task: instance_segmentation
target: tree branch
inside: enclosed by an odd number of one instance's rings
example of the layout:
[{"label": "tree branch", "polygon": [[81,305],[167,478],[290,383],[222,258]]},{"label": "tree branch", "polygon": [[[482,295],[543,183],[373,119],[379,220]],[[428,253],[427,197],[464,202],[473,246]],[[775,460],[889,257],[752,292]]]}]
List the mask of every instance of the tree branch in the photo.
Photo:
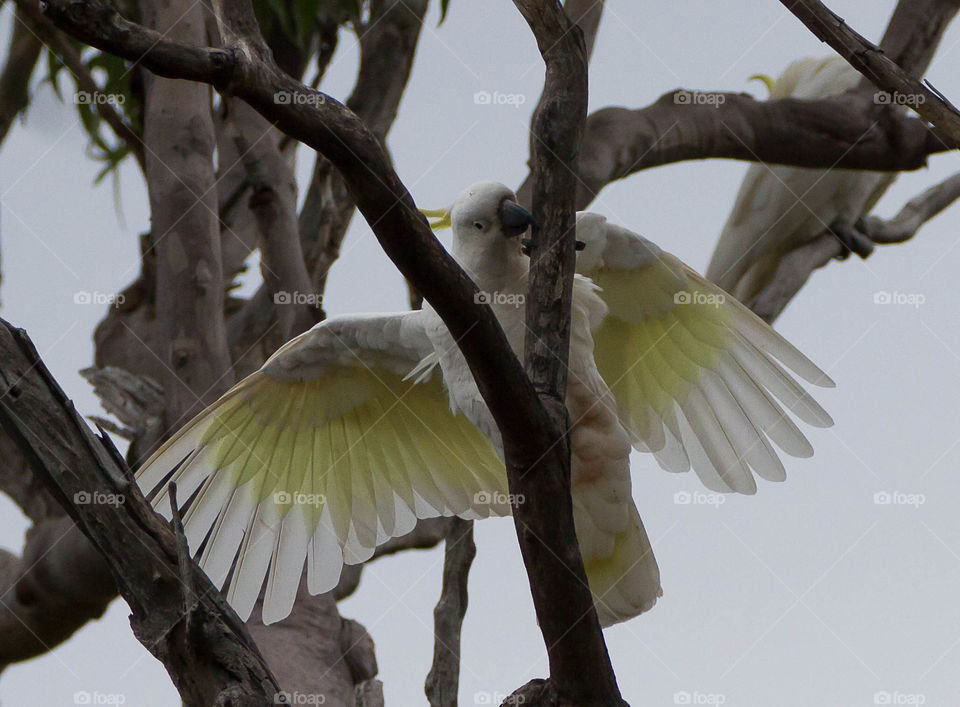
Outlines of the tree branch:
[{"label": "tree branch", "polygon": [[476,554],[476,548],[473,537],[473,521],[454,518],[450,524],[446,538],[441,596],[434,610],[434,649],[433,662],[425,682],[425,692],[431,707],[456,707],[459,684],[461,630],[468,603],[467,585],[470,567]]},{"label": "tree branch", "polygon": [[893,94],[912,98],[911,107],[948,137],[953,146],[960,144],[960,112],[938,91],[928,81],[921,82],[919,74],[906,70],[879,48],[848,26],[844,20],[830,10],[820,0],[781,0],[782,4],[802,22],[818,38],[829,45],[880,90]]},{"label": "tree branch", "polygon": [[[189,562],[190,577],[181,577],[176,538],[171,529],[143,498],[130,473],[107,437],[95,437],[51,376],[25,333],[0,320],[0,419],[31,464],[84,533],[100,551],[132,613],[131,622],[136,636],[165,666],[187,705],[271,704],[279,688],[241,622],[195,563]],[[185,582],[196,589],[195,602],[185,608]]]},{"label": "tree branch", "polygon": [[30,79],[41,52],[42,42],[26,24],[21,10],[18,6],[13,18],[7,54],[0,77],[0,143],[4,139],[14,119],[28,105],[29,99],[28,91]]}]

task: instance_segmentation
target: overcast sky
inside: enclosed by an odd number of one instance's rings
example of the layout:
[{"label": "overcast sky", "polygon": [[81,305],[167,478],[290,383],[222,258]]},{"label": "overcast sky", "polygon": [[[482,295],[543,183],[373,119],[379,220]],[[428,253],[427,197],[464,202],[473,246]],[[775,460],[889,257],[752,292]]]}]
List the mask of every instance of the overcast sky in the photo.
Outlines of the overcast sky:
[{"label": "overcast sky", "polygon": [[[778,329],[837,380],[838,388],[816,394],[836,420],[835,428],[808,432],[817,454],[809,460],[788,459],[785,484],[762,482],[756,497],[727,497],[721,506],[676,504],[675,493],[702,490],[695,476],[664,474],[649,455],[633,454],[634,493],[661,567],[664,596],[650,613],[605,631],[623,695],[634,705],[707,704],[792,705],[957,704],[960,693],[960,521],[956,512],[960,432],[960,292],[955,284],[960,262],[958,206],[929,224],[911,243],[878,249],[867,262],[854,258],[817,273],[778,322]],[[105,306],[74,304],[76,292],[114,293],[129,283],[138,271],[137,234],[149,228],[147,200],[141,178],[132,163],[122,170],[118,203],[109,184],[92,186],[96,171],[71,105],[60,105],[47,86],[39,87],[25,123],[16,125],[0,151],[3,276],[0,316],[27,330],[55,376],[85,415],[102,412],[90,388],[76,371],[92,363],[92,332]],[[446,23],[438,29],[436,7],[427,18],[412,78],[390,141],[398,172],[422,207],[444,206],[467,184],[486,178],[517,186],[525,174],[529,120],[544,74],[532,37],[511,2],[453,0]],[[591,110],[608,105],[644,106],[673,88],[763,91],[746,77],[757,72],[777,74],[793,59],[829,53],[778,1],[739,0],[660,3],[608,0],[591,69]],[[477,523],[478,556],[470,577],[470,608],[464,625],[461,705],[494,703],[531,678],[546,676],[544,652],[510,519]],[[0,679],[0,704],[71,705],[78,690],[148,707],[179,704],[164,668],[131,635],[126,604],[117,599],[105,616],[44,657],[8,669]],[[742,162],[714,161],[681,164],[644,172],[605,189],[590,209],[641,233],[702,272],[746,167]],[[379,560],[367,569],[357,594],[340,604],[342,614],[362,622],[374,638],[388,705],[420,705],[432,650],[432,611],[440,586],[442,552],[438,549]],[[325,306],[330,313],[398,310],[406,305],[403,280],[380,250],[366,223],[356,218],[330,278]],[[960,168],[956,153],[932,158],[929,169],[901,176],[881,201],[876,213],[891,216],[911,197]],[[960,100],[960,23],[948,32],[927,76],[946,96]],[[829,5],[862,34],[878,41],[895,2],[832,0]],[[352,36],[344,35],[323,89],[343,100],[355,77],[357,54]],[[0,496],[0,545],[19,553],[27,522],[13,502]],[[477,90],[521,96],[511,104],[475,105]],[[902,293],[918,304],[874,304],[877,292]],[[301,149],[299,171],[305,186],[313,155]],[[914,503],[875,503],[883,492]],[[2,27],[9,26],[10,4],[0,14]]]}]

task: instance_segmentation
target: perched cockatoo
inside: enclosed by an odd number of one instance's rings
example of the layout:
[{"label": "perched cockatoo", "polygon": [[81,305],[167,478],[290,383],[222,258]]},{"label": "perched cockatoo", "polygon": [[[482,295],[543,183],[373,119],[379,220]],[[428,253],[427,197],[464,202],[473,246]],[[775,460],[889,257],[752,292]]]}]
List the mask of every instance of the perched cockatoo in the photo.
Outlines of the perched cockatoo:
[{"label": "perched cockatoo", "polygon": [[[771,282],[782,257],[831,230],[851,250],[865,256],[872,247],[866,237],[856,231],[855,223],[868,214],[895,178],[895,173],[840,169],[809,169],[757,163],[749,167],[706,272],[706,277],[748,305]],[[775,82],[760,76],[769,86],[771,100],[788,98],[819,99],[843,93],[856,87],[862,76],[841,57],[834,55],[824,59],[807,58],[793,62]]]},{"label": "perched cockatoo", "polygon": [[[428,306],[417,312],[339,316],[323,322],[284,345],[264,365],[177,432],[136,474],[140,485],[164,515],[171,516],[166,482],[176,480],[180,499],[191,499],[184,515],[185,535],[203,568],[243,618],[248,617],[266,579],[262,619],[269,624],[290,613],[306,559],[308,589],[318,594],[336,586],[343,563],[363,563],[386,539],[410,532],[417,519],[450,514],[472,519],[511,513],[500,435],[461,353],[438,315]],[[605,626],[648,610],[661,594],[659,571],[631,493],[630,447],[653,453],[662,468],[679,473],[693,467],[707,486],[718,491],[755,492],[754,475],[781,481],[786,473],[773,444],[791,456],[809,457],[813,448],[784,409],[820,428],[833,421],[783,367],[816,385],[833,385],[824,373],[750,311],[651,242],[594,214],[578,214],[577,237],[582,243],[574,289],[566,402],[571,419],[572,491],[577,536],[598,613]],[[532,220],[505,185],[484,181],[465,190],[440,219],[453,230],[452,254],[484,293],[516,354],[522,356],[525,328],[523,300],[530,263],[519,238]]]}]

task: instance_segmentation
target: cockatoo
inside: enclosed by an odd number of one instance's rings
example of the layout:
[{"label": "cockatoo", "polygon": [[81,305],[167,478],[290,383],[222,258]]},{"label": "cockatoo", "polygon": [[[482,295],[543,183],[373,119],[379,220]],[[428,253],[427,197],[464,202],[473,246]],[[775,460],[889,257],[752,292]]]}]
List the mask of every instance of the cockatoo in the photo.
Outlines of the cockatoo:
[{"label": "cockatoo", "polygon": [[[749,304],[770,283],[782,258],[788,253],[814,240],[826,231],[832,231],[850,250],[866,256],[872,247],[868,239],[855,229],[856,222],[867,215],[895,178],[895,173],[840,169],[811,169],[756,163],[749,167],[706,272],[707,277],[740,300]],[[764,76],[757,76],[769,85],[770,99],[819,99],[843,93],[856,87],[862,76],[841,57],[834,55],[824,59],[807,58],[793,62],[775,82]]]},{"label": "cockatoo", "polygon": [[[340,316],[326,320],[284,345],[260,368],[181,429],[139,468],[137,480],[159,511],[171,518],[168,480],[177,482],[180,499],[191,499],[183,517],[188,546],[242,618],[247,619],[265,583],[263,622],[279,621],[290,613],[306,560],[308,591],[319,594],[335,587],[343,565],[365,562],[380,543],[411,531],[417,519],[451,514],[470,519],[511,513],[510,499],[499,432],[457,345],[432,307],[418,311]],[[648,610],[661,594],[659,571],[631,492],[630,447],[651,453],[662,468],[679,473],[692,467],[711,490],[755,493],[754,473],[775,482],[786,477],[775,447],[798,458],[812,455],[811,445],[784,408],[815,427],[829,426],[832,419],[783,367],[815,385],[832,386],[830,379],[801,353],[739,303],[654,244],[594,213],[578,214],[576,237],[586,245],[578,255],[571,319],[567,404],[570,415],[571,477],[576,533],[600,620],[606,626]],[[505,185],[482,181],[462,192],[438,222],[453,226],[452,254],[484,294],[517,356],[522,356],[525,329],[524,306],[529,264],[520,237],[532,220]]]}]

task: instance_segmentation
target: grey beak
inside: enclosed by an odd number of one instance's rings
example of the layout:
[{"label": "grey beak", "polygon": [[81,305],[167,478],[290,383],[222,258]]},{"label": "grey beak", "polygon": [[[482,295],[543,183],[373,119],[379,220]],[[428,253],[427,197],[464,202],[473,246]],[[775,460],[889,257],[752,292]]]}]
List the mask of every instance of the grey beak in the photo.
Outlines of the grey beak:
[{"label": "grey beak", "polygon": [[533,221],[532,215],[525,209],[510,199],[505,199],[501,204],[499,211],[499,215],[503,233],[505,237],[512,238],[520,235],[525,232]]}]

